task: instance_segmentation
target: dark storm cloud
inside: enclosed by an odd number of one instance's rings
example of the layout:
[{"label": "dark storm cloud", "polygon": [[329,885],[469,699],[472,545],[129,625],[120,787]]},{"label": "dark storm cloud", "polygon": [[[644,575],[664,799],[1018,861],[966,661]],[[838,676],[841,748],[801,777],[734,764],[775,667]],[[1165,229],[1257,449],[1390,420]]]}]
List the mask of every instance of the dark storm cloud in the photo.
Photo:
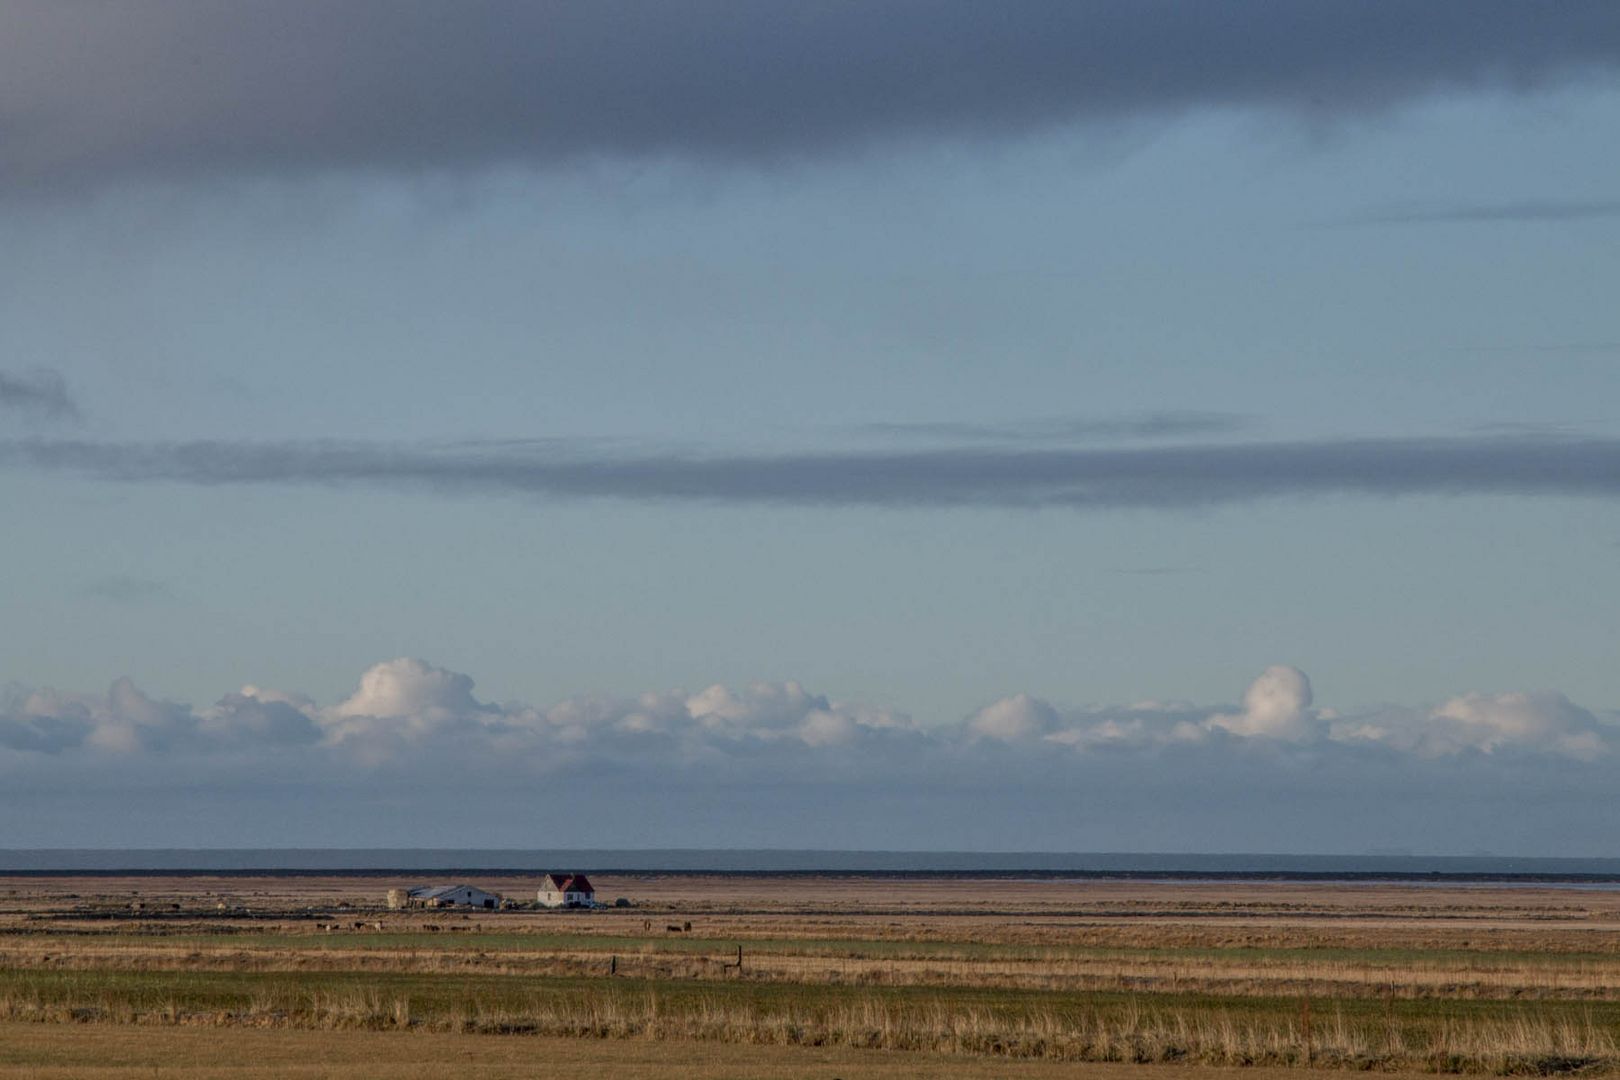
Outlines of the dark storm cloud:
[{"label": "dark storm cloud", "polygon": [[79,410],[60,374],[46,370],[33,370],[21,372],[0,370],[0,413],[7,412],[51,419],[72,419],[78,417]]},{"label": "dark storm cloud", "polygon": [[149,0],[139,3],[10,0],[0,41],[0,183],[14,188],[96,184],[126,175],[270,174],[329,169],[466,169],[597,155],[759,160],[907,138],[1015,133],[1075,121],[1204,107],[1283,107],[1322,116],[1380,109],[1423,95],[1487,87],[1520,90],[1599,70],[1612,72],[1620,60],[1620,8],[1609,0],[1409,2],[1405,0],[1243,0],[1192,4],[1145,0],[1034,0],[1010,5],[951,0],[828,0],[808,5],[702,0],[678,4],[616,0],[471,0],[455,4],[417,0],[236,0]]},{"label": "dark storm cloud", "polygon": [[1109,508],[1176,508],[1320,495],[1413,496],[1417,495],[1620,496],[1620,441],[1612,438],[1464,437],[1193,444],[1132,448],[984,448],[971,446],[909,451],[785,454],[605,454],[589,448],[571,452],[554,444],[435,447],[327,442],[263,444],[226,442],[131,444],[25,438],[0,442],[0,466],[71,473],[119,483],[174,482],[209,486],[275,484],[376,487],[458,494],[827,506],[930,507],[967,506]]}]

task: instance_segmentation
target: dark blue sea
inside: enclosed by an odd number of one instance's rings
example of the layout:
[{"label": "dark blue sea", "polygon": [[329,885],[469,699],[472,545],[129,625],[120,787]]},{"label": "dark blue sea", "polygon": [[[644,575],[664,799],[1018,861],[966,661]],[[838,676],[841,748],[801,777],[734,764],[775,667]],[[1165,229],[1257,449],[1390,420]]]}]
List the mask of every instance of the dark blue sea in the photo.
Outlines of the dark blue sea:
[{"label": "dark blue sea", "polygon": [[0,849],[0,873],[92,872],[272,872],[493,871],[540,872],[549,870],[759,874],[768,873],[900,875],[1225,879],[1566,881],[1573,884],[1620,883],[1620,858],[1516,857],[1490,855],[1434,856],[1403,854],[1336,855],[795,850],[683,849],[263,849]]}]

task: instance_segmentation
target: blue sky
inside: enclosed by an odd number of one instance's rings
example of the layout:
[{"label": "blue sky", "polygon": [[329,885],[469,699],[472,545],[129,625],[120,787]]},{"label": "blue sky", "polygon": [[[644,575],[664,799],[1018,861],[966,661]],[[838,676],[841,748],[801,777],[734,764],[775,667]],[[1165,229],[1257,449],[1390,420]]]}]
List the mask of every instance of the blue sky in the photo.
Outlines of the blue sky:
[{"label": "blue sky", "polygon": [[[1360,850],[1381,845],[1609,854],[1607,810],[1573,830],[1566,798],[1615,781],[1620,337],[1620,143],[1620,22],[1608,5],[1459,5],[1028,5],[993,27],[972,4],[822,5],[773,22],[746,5],[433,5],[151,2],[136,25],[119,5],[8,4],[0,20],[0,311],[0,803],[14,802],[0,844],[485,843],[490,837],[402,827],[383,793],[401,780],[469,783],[527,807],[544,777],[585,768],[620,807],[546,842],[947,847]],[[1279,713],[1247,710],[1244,689],[1274,667],[1306,673]],[[1028,790],[997,812],[974,800],[975,761]],[[1148,813],[1125,794],[1153,781],[1193,796],[1185,813]],[[109,825],[94,812],[135,785],[154,808]],[[1276,822],[1275,805],[1320,789],[1342,801]],[[1381,819],[1345,825],[1359,792],[1387,789]],[[724,815],[705,810],[705,767],[726,776]],[[751,768],[805,778],[802,793],[748,782]],[[1469,803],[1507,783],[1535,809]],[[477,682],[448,702],[432,688],[450,672]],[[1008,710],[1037,718],[992,735],[982,722]],[[716,684],[745,703],[711,711]]]}]

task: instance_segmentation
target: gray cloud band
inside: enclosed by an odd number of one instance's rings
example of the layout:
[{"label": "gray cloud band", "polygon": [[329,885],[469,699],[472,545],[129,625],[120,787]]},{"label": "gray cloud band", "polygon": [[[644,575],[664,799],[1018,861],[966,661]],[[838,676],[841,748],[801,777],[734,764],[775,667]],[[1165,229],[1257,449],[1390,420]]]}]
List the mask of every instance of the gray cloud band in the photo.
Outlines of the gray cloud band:
[{"label": "gray cloud band", "polygon": [[38,439],[0,441],[0,466],[64,472],[117,483],[174,482],[209,486],[272,484],[389,487],[446,494],[834,506],[925,507],[969,506],[1106,508],[1202,506],[1304,496],[1488,495],[1613,497],[1620,494],[1620,439],[1482,437],[1234,443],[1137,448],[1037,449],[954,447],[930,450],[766,455],[731,454],[611,455],[561,444],[462,444],[453,448],[328,442],[265,444],[222,442],[134,444]]},{"label": "gray cloud band", "polygon": [[128,175],[282,174],[324,169],[466,169],[597,156],[682,156],[708,160],[772,160],[902,138],[1017,133],[1055,124],[1200,107],[1284,107],[1319,116],[1373,110],[1440,91],[1486,87],[1519,90],[1620,65],[1620,8],[1608,0],[1566,0],[1554,6],[1483,0],[1413,4],[1400,0],[1240,0],[1196,5],[1130,0],[1036,0],[1009,6],[954,0],[837,1],[800,5],[701,0],[675,5],[643,0],[470,0],[452,7],[426,0],[246,0],[224,5],[198,0],[149,0],[141,5],[11,0],[0,45],[0,187],[90,186]]},{"label": "gray cloud band", "polygon": [[1387,208],[1352,217],[1338,223],[1342,225],[1406,225],[1504,223],[1575,223],[1620,217],[1620,201],[1535,200],[1493,204],[1452,206],[1415,206]]},{"label": "gray cloud band", "polygon": [[13,371],[0,370],[0,410],[52,419],[75,419],[81,414],[61,375],[50,370]]}]

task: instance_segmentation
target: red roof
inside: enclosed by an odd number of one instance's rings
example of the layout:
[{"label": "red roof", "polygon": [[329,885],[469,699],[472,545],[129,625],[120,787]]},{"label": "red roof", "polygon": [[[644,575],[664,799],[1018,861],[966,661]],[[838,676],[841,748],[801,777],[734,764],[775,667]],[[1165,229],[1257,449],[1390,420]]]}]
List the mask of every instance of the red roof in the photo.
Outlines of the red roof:
[{"label": "red roof", "polygon": [[594,888],[584,874],[548,874],[546,880],[547,886],[551,891],[562,892],[590,893],[594,895]]}]

